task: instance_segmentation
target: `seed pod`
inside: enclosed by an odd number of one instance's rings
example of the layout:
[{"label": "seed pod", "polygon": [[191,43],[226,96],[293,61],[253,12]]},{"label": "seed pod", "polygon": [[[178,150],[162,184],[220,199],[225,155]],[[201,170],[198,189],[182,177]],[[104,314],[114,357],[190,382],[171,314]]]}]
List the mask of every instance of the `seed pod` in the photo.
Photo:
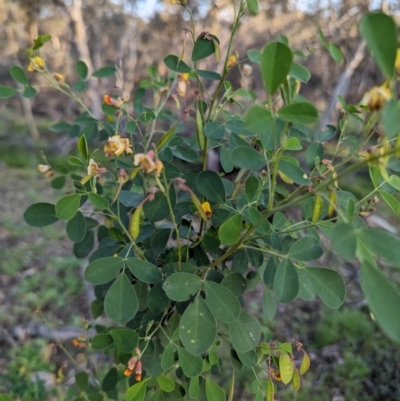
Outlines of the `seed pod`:
[{"label": "seed pod", "polygon": [[321,196],[317,193],[315,196],[315,201],[312,215],[312,219],[311,219],[313,223],[317,222],[322,212],[323,202]]}]

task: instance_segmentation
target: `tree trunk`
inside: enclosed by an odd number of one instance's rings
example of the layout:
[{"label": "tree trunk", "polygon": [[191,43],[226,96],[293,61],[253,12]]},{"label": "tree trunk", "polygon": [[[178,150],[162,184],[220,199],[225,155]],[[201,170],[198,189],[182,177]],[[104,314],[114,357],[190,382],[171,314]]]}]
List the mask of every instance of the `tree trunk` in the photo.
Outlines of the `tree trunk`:
[{"label": "tree trunk", "polygon": [[334,114],[339,104],[338,99],[339,95],[346,97],[350,88],[349,83],[355,71],[362,61],[364,57],[365,51],[366,46],[364,41],[361,41],[357,48],[356,52],[342,73],[336,86],[331,96],[330,101],[322,117],[319,122],[317,132],[335,119]]},{"label": "tree trunk", "polygon": [[[86,28],[82,12],[82,0],[73,0],[70,6],[66,8],[67,11],[71,20],[74,32],[74,37],[76,46],[80,60],[84,61],[88,67],[90,73],[92,73],[94,69],[90,54],[86,32]],[[98,92],[98,83],[94,80],[88,80],[88,88],[86,93],[90,100],[91,104],[91,110],[96,118],[100,118],[102,114],[100,95]]]}]

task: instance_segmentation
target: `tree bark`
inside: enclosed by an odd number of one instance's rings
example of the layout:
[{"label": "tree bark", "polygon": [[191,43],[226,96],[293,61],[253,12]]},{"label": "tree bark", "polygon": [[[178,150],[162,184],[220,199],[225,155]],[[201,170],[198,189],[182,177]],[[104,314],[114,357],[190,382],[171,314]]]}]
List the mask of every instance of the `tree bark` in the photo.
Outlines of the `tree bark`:
[{"label": "tree bark", "polygon": [[361,41],[356,50],[352,58],[342,73],[338,82],[331,96],[330,101],[322,117],[319,122],[317,130],[318,131],[334,120],[335,121],[334,112],[337,111],[340,104],[338,101],[338,96],[340,95],[346,97],[348,93],[350,88],[349,83],[355,71],[362,61],[364,57],[365,53],[365,48],[366,46],[364,41]]},{"label": "tree bark", "polygon": [[[92,73],[94,69],[90,54],[87,36],[86,33],[86,27],[82,12],[82,0],[73,0],[70,6],[66,8],[67,11],[71,20],[74,32],[74,37],[76,46],[80,60],[86,63],[90,73]],[[88,88],[86,93],[90,100],[91,104],[91,110],[96,118],[100,118],[102,114],[100,96],[98,92],[98,83],[94,80],[88,80]]]}]

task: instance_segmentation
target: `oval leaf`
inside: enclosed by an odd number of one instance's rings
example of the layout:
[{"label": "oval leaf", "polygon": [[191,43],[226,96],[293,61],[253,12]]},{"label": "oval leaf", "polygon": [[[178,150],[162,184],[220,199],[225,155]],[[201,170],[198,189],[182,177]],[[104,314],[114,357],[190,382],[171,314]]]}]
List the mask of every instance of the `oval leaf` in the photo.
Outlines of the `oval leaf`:
[{"label": "oval leaf", "polygon": [[311,278],[314,287],[317,293],[323,302],[326,306],[332,309],[336,309],[340,307],[343,303],[346,295],[346,290],[345,283],[341,275],[334,271],[330,269],[319,267],[307,267],[306,270]]},{"label": "oval leaf", "polygon": [[74,242],[79,242],[83,240],[85,236],[87,228],[86,220],[82,213],[79,210],[74,217],[70,220],[68,222],[66,226],[66,231],[69,239]]},{"label": "oval leaf", "polygon": [[169,68],[173,71],[183,73],[189,73],[191,72],[191,68],[183,61],[179,61],[178,57],[174,55],[169,55],[163,59],[164,62],[168,68]]},{"label": "oval leaf", "polygon": [[203,360],[201,356],[191,354],[190,352],[183,348],[179,346],[178,351],[179,364],[182,369],[185,376],[190,378],[198,376],[202,372],[203,364]]},{"label": "oval leaf", "polygon": [[318,112],[316,108],[310,103],[306,102],[298,102],[285,106],[280,109],[278,113],[280,117],[284,120],[288,122],[300,124],[314,124],[318,119]]},{"label": "oval leaf", "polygon": [[223,244],[228,246],[233,245],[240,239],[242,231],[242,218],[240,214],[236,214],[231,217],[224,222],[219,229],[218,234],[220,240]]},{"label": "oval leaf", "polygon": [[224,323],[230,323],[236,320],[239,316],[241,312],[241,308],[240,303],[236,296],[230,291],[225,287],[221,285],[211,281],[206,281],[204,285],[204,289],[207,295],[205,301],[207,305],[217,320],[218,320]]},{"label": "oval leaf", "polygon": [[65,196],[58,200],[55,206],[55,209],[57,217],[63,220],[71,220],[75,215],[79,209],[80,205],[81,195],[79,194],[74,194]]},{"label": "oval leaf", "polygon": [[290,259],[284,259],[279,265],[276,272],[273,285],[274,291],[279,301],[283,303],[288,303],[292,301],[298,294],[299,290],[299,284],[297,271]]},{"label": "oval leaf", "polygon": [[28,207],[23,216],[26,223],[31,226],[36,227],[43,227],[54,223],[60,219],[56,216],[55,205],[47,203],[37,203]]},{"label": "oval leaf", "polygon": [[198,190],[207,200],[218,203],[225,203],[225,189],[221,177],[214,171],[207,170],[199,173],[196,180],[196,186]]},{"label": "oval leaf", "polygon": [[288,256],[295,259],[303,261],[309,261],[317,259],[323,255],[323,250],[315,237],[311,236],[304,236],[293,244],[289,251]]},{"label": "oval leaf", "polygon": [[214,341],[216,336],[216,322],[211,312],[201,297],[197,296],[193,303],[190,304],[186,309],[181,319],[179,329],[179,336],[182,343],[187,350],[194,355],[198,355],[208,350]]},{"label": "oval leaf", "polygon": [[252,316],[242,310],[239,318],[232,323],[229,324],[229,329],[232,345],[236,351],[244,353],[249,351],[253,349],[258,343],[260,339],[261,335],[261,328],[259,322]]},{"label": "oval leaf", "polygon": [[104,303],[105,314],[112,320],[120,324],[124,324],[130,320],[136,315],[138,308],[138,299],[135,290],[125,274],[121,274],[116,279],[108,291]]},{"label": "oval leaf", "polygon": [[98,259],[88,265],[86,269],[84,274],[84,278],[89,282],[96,285],[99,285],[107,283],[114,279],[124,266],[124,260],[120,257],[108,257],[106,258]]},{"label": "oval leaf", "polygon": [[175,273],[168,277],[163,284],[163,288],[168,297],[169,298],[174,301],[182,302],[187,300],[191,297],[195,295],[200,288],[203,282],[199,277],[189,273]]},{"label": "oval leaf", "polygon": [[280,42],[272,42],[264,48],[261,54],[261,74],[264,85],[269,95],[272,96],[278,88],[286,79],[286,77],[289,73],[293,59],[293,54],[289,47]]},{"label": "oval leaf", "polygon": [[152,284],[156,284],[161,280],[162,276],[161,271],[154,265],[146,261],[136,258],[129,258],[126,260],[129,269],[136,278],[145,283]]},{"label": "oval leaf", "polygon": [[397,47],[397,29],[396,24],[393,18],[381,12],[376,12],[374,13],[369,13],[362,18],[360,24],[360,31],[362,36],[366,42],[367,46],[381,71],[382,71],[387,78],[392,78],[395,71],[395,63]]}]

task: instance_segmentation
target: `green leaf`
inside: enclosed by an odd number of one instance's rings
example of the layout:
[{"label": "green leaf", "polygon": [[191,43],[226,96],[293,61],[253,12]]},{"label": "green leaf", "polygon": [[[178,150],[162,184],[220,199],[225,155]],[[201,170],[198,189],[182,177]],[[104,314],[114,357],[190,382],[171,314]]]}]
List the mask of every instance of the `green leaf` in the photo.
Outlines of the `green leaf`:
[{"label": "green leaf", "polygon": [[45,43],[51,40],[51,35],[47,34],[42,34],[44,35],[37,36],[39,37],[34,40],[33,49],[33,50],[37,50],[41,48]]},{"label": "green leaf", "polygon": [[[144,212],[147,218],[151,222],[156,222],[167,218],[170,214],[168,202],[165,195],[160,190],[155,195],[154,200],[146,202],[143,207]],[[171,202],[172,208],[175,206],[176,199],[174,186],[170,186],[169,193],[169,197]]]},{"label": "green leaf", "polygon": [[22,96],[26,98],[31,99],[37,96],[38,92],[37,91],[34,87],[30,86],[26,86],[22,94]]},{"label": "green leaf", "polygon": [[299,283],[297,271],[290,259],[282,260],[277,269],[274,280],[273,288],[277,298],[281,303],[288,303],[294,300],[294,298],[298,295],[299,289]]},{"label": "green leaf", "polygon": [[210,56],[211,55],[215,52],[215,46],[213,40],[203,39],[205,38],[199,37],[198,37],[194,45],[191,58],[193,62],[203,59]]},{"label": "green leaf", "polygon": [[311,236],[304,236],[297,241],[293,244],[289,251],[288,256],[295,259],[303,261],[309,261],[317,259],[323,255],[323,250],[315,237]]},{"label": "green leaf", "polygon": [[21,67],[18,66],[14,66],[10,68],[10,73],[13,79],[19,83],[20,83],[23,85],[27,85],[29,84],[27,76],[25,72]]},{"label": "green leaf", "polygon": [[393,234],[383,230],[376,228],[365,228],[358,231],[358,233],[366,246],[371,253],[376,255],[384,260],[388,263],[396,267],[400,267],[400,238]]},{"label": "green leaf", "polygon": [[105,284],[109,282],[114,279],[124,266],[124,260],[120,257],[108,257],[106,258],[98,259],[88,265],[86,269],[85,268],[84,278],[89,282],[96,285]]},{"label": "green leaf", "polygon": [[174,55],[168,55],[168,56],[163,59],[165,60],[163,60],[167,67],[173,71],[181,73],[189,73],[191,72],[191,68],[183,61],[179,61],[178,57]]},{"label": "green leaf", "polygon": [[262,302],[262,307],[264,315],[265,316],[267,320],[272,321],[275,316],[277,308],[277,307],[275,299],[272,294],[267,290],[269,289],[265,289],[263,293]]},{"label": "green leaf", "polygon": [[85,81],[81,80],[80,80],[73,84],[73,90],[80,93],[85,91],[87,88],[87,83]]},{"label": "green leaf", "polygon": [[314,287],[317,293],[323,302],[326,306],[332,309],[336,309],[340,307],[343,303],[346,295],[346,290],[345,283],[341,275],[334,271],[330,269],[319,267],[307,267],[306,270],[310,276]]},{"label": "green leaf", "polygon": [[75,382],[81,391],[86,391],[88,385],[89,379],[89,377],[87,373],[83,371],[79,372],[75,375]]},{"label": "green leaf", "polygon": [[101,388],[102,390],[107,392],[112,390],[117,386],[119,378],[118,375],[118,371],[116,367],[113,367],[108,371],[101,384]]},{"label": "green leaf", "polygon": [[151,312],[155,314],[161,313],[163,311],[169,306],[170,301],[162,287],[164,283],[161,281],[154,285],[151,289],[147,297],[147,304]]},{"label": "green leaf", "polygon": [[272,42],[264,48],[261,54],[261,74],[264,85],[269,95],[272,96],[278,88],[286,79],[286,77],[289,73],[293,59],[293,54],[289,47],[280,42]]},{"label": "green leaf", "polygon": [[92,77],[101,78],[109,77],[115,75],[115,74],[117,71],[115,67],[107,66],[99,69],[92,74]]},{"label": "green leaf", "polygon": [[394,188],[399,191],[400,191],[400,177],[399,177],[395,175],[391,175],[389,178],[388,183]]},{"label": "green leaf", "polygon": [[334,227],[331,233],[331,244],[333,249],[340,255],[345,259],[350,261],[354,259],[356,250],[357,240],[353,227],[347,224],[343,223],[337,223]]},{"label": "green leaf", "polygon": [[169,393],[169,392],[173,391],[175,387],[175,383],[171,378],[164,375],[161,375],[156,378],[157,382],[161,389],[162,390]]},{"label": "green leaf", "polygon": [[377,165],[370,165],[369,168],[369,174],[372,182],[375,188],[379,187],[380,175],[379,169]]},{"label": "green leaf", "polygon": [[316,108],[310,103],[306,102],[297,102],[299,103],[294,103],[283,107],[278,111],[278,115],[284,120],[296,124],[315,124],[318,120],[318,112]]},{"label": "green leaf", "polygon": [[138,308],[138,299],[135,290],[125,274],[120,274],[107,292],[104,302],[104,307],[106,315],[112,320],[120,324],[124,324],[130,320],[136,315]]},{"label": "green leaf", "polygon": [[213,314],[216,319],[224,323],[230,323],[234,321],[239,317],[241,310],[240,303],[235,295],[225,287],[219,284],[212,281],[206,281],[204,284],[204,289],[206,293],[206,298],[205,302]]},{"label": "green leaf", "polygon": [[161,365],[164,370],[169,370],[173,365],[175,360],[174,359],[174,352],[175,348],[173,344],[171,343],[169,344],[168,344],[164,350],[161,361]]},{"label": "green leaf", "polygon": [[18,90],[14,88],[0,85],[0,99],[6,99],[11,97],[17,94],[18,92]]},{"label": "green leaf", "polygon": [[[49,130],[52,132],[58,133],[61,132],[68,132],[72,127],[71,125],[63,121],[60,122],[55,124],[50,127]],[[76,158],[75,156],[71,156],[70,159],[72,158]],[[82,164],[80,164],[84,166],[86,165]],[[78,160],[80,160],[79,158]]]},{"label": "green leaf", "polygon": [[261,335],[261,328],[259,322],[252,316],[242,310],[240,315],[238,319],[233,322],[229,324],[229,329],[231,340],[232,345],[236,351],[241,352],[247,352],[253,349],[258,343],[260,339]]},{"label": "green leaf", "polygon": [[394,286],[388,280],[381,271],[379,271],[373,261],[365,259],[361,261],[361,285],[369,307],[377,323],[391,339],[399,343],[400,343],[400,323],[398,306],[400,305],[400,294]]},{"label": "green leaf", "polygon": [[206,396],[208,401],[225,401],[225,394],[221,387],[211,380],[207,378],[205,386],[206,390]]},{"label": "green leaf", "polygon": [[212,71],[204,70],[196,70],[197,74],[201,77],[210,80],[215,80],[217,81],[222,79],[221,75],[218,73]]},{"label": "green leaf", "polygon": [[248,203],[251,203],[253,200],[258,191],[259,185],[259,181],[255,176],[251,175],[252,176],[249,176],[245,183],[245,196]]},{"label": "green leaf", "polygon": [[94,193],[89,193],[88,196],[89,200],[94,207],[101,210],[105,210],[109,208],[109,202],[102,196],[98,194]]},{"label": "green leaf", "polygon": [[233,272],[233,273],[228,274],[221,282],[221,286],[222,285],[228,289],[235,295],[238,297],[244,293],[246,289],[246,282],[244,278],[241,274]]},{"label": "green leaf", "polygon": [[89,255],[89,254],[92,250],[94,245],[94,235],[92,230],[88,230],[90,231],[87,231],[83,240],[79,242],[74,244],[73,250],[74,254],[77,258],[84,258]]},{"label": "green leaf", "polygon": [[314,168],[315,167],[316,159],[317,158],[318,158],[320,162],[324,157],[324,152],[323,147],[321,143],[315,143],[317,142],[313,143],[307,148],[306,153],[306,161],[307,165],[310,170]]},{"label": "green leaf", "polygon": [[84,61],[78,61],[76,65],[76,70],[78,75],[81,80],[86,81],[88,76],[88,68]]},{"label": "green leaf", "polygon": [[212,202],[221,203],[225,203],[225,191],[223,183],[221,177],[215,172],[210,170],[206,170],[199,173],[196,180],[196,186],[201,195],[202,195],[208,200]]},{"label": "green leaf", "polygon": [[190,378],[198,376],[202,372],[203,366],[203,361],[202,356],[194,355],[185,349],[179,346],[178,351],[179,364],[182,369],[185,376]]},{"label": "green leaf", "polygon": [[396,214],[400,214],[400,204],[398,200],[392,195],[384,191],[379,191],[379,193],[385,202]]},{"label": "green leaf", "polygon": [[111,336],[110,335],[105,333],[101,333],[94,336],[91,341],[91,345],[94,350],[97,350],[104,349],[113,344],[113,340]]},{"label": "green leaf", "polygon": [[235,244],[240,239],[242,231],[242,216],[239,214],[235,214],[228,219],[223,223],[219,229],[218,234],[220,240],[222,244],[230,246]]},{"label": "green leaf", "polygon": [[85,236],[87,228],[86,220],[83,215],[79,210],[72,219],[67,222],[66,229],[67,234],[69,239],[74,242],[79,242],[83,240]]},{"label": "green leaf", "polygon": [[308,69],[301,65],[293,61],[289,72],[289,75],[294,78],[302,82],[307,83],[311,77],[311,74]]},{"label": "green leaf", "polygon": [[55,205],[47,203],[37,203],[28,207],[25,212],[23,216],[26,223],[31,226],[36,227],[42,227],[50,225],[54,223],[60,219],[56,215]]},{"label": "green leaf", "polygon": [[189,387],[189,397],[193,400],[197,400],[199,396],[200,389],[199,382],[199,377],[197,376],[190,378]]},{"label": "green leaf", "polygon": [[221,165],[223,169],[226,173],[231,173],[234,167],[234,166],[232,158],[231,153],[226,146],[222,144],[220,148],[220,157]]},{"label": "green leaf", "polygon": [[259,7],[258,0],[247,0],[247,6],[252,16],[253,14],[253,16],[257,15],[259,11]]},{"label": "green leaf", "polygon": [[118,349],[122,352],[127,354],[132,353],[137,346],[139,342],[139,336],[134,330],[126,328],[122,328],[124,329],[112,330],[111,329],[110,333]]},{"label": "green leaf", "polygon": [[255,50],[254,49],[247,51],[247,55],[250,60],[251,61],[257,64],[261,64],[261,53],[259,50]]},{"label": "green leaf", "polygon": [[366,42],[367,46],[380,69],[387,78],[392,78],[395,72],[395,63],[397,47],[397,29],[396,24],[393,18],[379,11],[372,13],[368,13],[361,19],[360,28],[361,35]]},{"label": "green leaf", "polygon": [[198,276],[188,273],[181,272],[183,273],[175,273],[171,275],[165,280],[163,284],[163,288],[165,292],[169,299],[180,302],[185,301],[189,299],[197,293],[201,286],[203,282]]},{"label": "green leaf", "polygon": [[204,134],[207,138],[215,140],[219,140],[223,138],[225,132],[225,128],[223,124],[221,122],[217,122],[213,121],[214,122],[209,122],[205,124],[204,129]]},{"label": "green leaf", "polygon": [[83,135],[79,137],[77,144],[78,149],[81,155],[86,159],[88,159],[88,153],[89,155],[87,142],[85,136],[86,135]]},{"label": "green leaf", "polygon": [[310,185],[311,181],[309,180],[307,176],[301,168],[294,164],[286,160],[282,159],[280,159],[278,163],[278,169],[291,179],[296,183],[300,185]]},{"label": "green leaf", "polygon": [[125,400],[128,401],[143,401],[145,397],[146,393],[147,380],[135,384],[128,389],[125,395]]},{"label": "green leaf", "polygon": [[397,136],[400,130],[400,123],[398,117],[400,113],[400,104],[397,99],[392,99],[386,103],[383,112],[383,116],[382,118],[384,127],[384,131],[387,137],[390,138]]},{"label": "green leaf", "polygon": [[71,220],[75,215],[79,209],[80,206],[81,196],[80,194],[74,194],[68,195],[63,197],[58,200],[55,206],[56,216],[62,220]]},{"label": "green leaf", "polygon": [[265,136],[270,128],[274,125],[274,119],[270,111],[264,107],[260,105],[252,105],[247,111],[245,117],[245,128],[257,135],[261,136]]},{"label": "green leaf", "polygon": [[129,269],[136,278],[145,283],[152,284],[156,284],[161,280],[162,276],[161,271],[154,265],[146,261],[136,258],[128,258],[126,261]]},{"label": "green leaf", "polygon": [[327,46],[327,48],[332,58],[333,58],[336,63],[340,63],[343,59],[343,54],[340,48],[333,44],[334,43],[329,43]]},{"label": "green leaf", "polygon": [[152,353],[149,354],[148,352],[144,353],[142,357],[142,361],[147,373],[150,377],[155,377],[159,376],[163,373],[163,369],[161,365],[161,361],[164,349],[160,342],[156,341],[154,345],[154,349]]},{"label": "green leaf", "polygon": [[234,148],[232,152],[232,161],[235,166],[249,170],[257,170],[263,167],[266,163],[266,158],[260,153],[251,147],[245,146],[239,146]]},{"label": "green leaf", "polygon": [[179,332],[180,339],[185,348],[194,355],[198,355],[208,350],[214,341],[216,336],[216,322],[211,312],[201,297],[202,296],[197,296],[193,302],[186,309],[180,321]]}]

